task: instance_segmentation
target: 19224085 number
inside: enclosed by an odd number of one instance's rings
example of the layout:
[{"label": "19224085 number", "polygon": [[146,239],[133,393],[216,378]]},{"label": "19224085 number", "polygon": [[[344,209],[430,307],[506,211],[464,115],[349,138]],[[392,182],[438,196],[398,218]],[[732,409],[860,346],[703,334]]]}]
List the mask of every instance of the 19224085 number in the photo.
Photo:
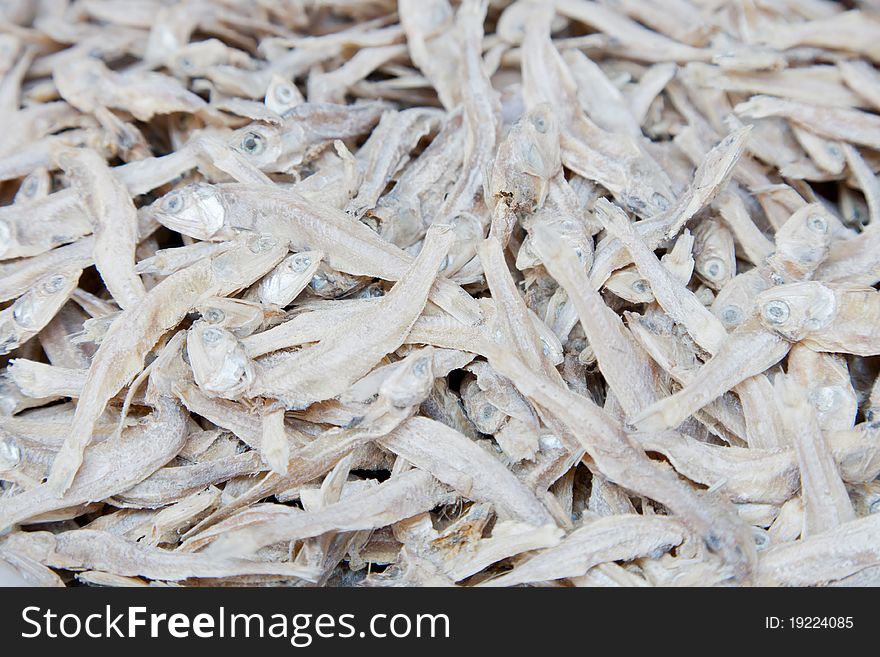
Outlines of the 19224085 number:
[{"label": "19224085 number", "polygon": [[848,629],[853,627],[853,617],[790,617],[789,621],[790,623],[789,627],[796,629]]}]

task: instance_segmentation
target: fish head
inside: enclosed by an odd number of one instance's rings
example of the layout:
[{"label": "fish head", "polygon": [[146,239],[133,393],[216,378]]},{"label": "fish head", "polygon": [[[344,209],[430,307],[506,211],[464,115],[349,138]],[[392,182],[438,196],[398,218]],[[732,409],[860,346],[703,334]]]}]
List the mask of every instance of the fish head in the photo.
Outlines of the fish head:
[{"label": "fish head", "polygon": [[282,307],[289,305],[298,294],[312,279],[323,256],[320,252],[307,251],[293,254],[287,257],[269,274],[261,282],[258,289],[259,297],[262,303],[275,305]]},{"label": "fish head", "polygon": [[249,162],[262,171],[274,171],[273,165],[282,157],[282,143],[280,129],[276,126],[255,122],[236,131],[232,135],[229,143],[233,148],[244,156]]},{"label": "fish head", "polygon": [[711,310],[719,319],[727,330],[733,330],[752,316],[755,302],[755,297],[770,286],[769,282],[764,279],[757,270],[750,270],[731,279],[719,290],[711,306]]},{"label": "fish head", "polygon": [[787,281],[802,280],[810,276],[828,255],[832,240],[834,219],[820,204],[811,204],[795,212],[780,228],[775,235],[776,251],[768,261],[774,270]]},{"label": "fish head", "polygon": [[222,240],[228,237],[225,227],[226,213],[226,206],[220,194],[213,185],[199,182],[187,185],[168,193],[155,205],[154,216],[158,222],[172,230],[200,240]]},{"label": "fish head", "polygon": [[270,109],[281,115],[303,102],[303,97],[301,93],[291,80],[277,74],[273,74],[269,85],[268,85],[264,101],[265,105]]},{"label": "fish head", "polygon": [[534,106],[523,118],[520,123],[527,147],[524,144],[523,161],[528,167],[526,171],[546,180],[553,177],[561,168],[561,158],[559,122],[551,104],[543,102]]},{"label": "fish head", "polygon": [[196,383],[206,394],[232,399],[239,397],[253,381],[253,366],[240,343],[231,331],[206,321],[201,320],[194,323],[187,333],[187,353]]},{"label": "fish head", "polygon": [[837,307],[834,291],[819,282],[802,282],[773,287],[761,293],[756,299],[759,318],[764,327],[786,339],[795,342],[802,340],[811,333],[827,326],[833,320]]},{"label": "fish head", "polygon": [[419,404],[427,398],[431,391],[434,379],[433,362],[433,355],[434,351],[432,347],[427,347],[413,352],[397,363],[392,374],[382,382],[379,388],[379,396],[388,399],[395,408],[406,408]]},{"label": "fish head", "polygon": [[207,323],[229,330],[238,337],[243,337],[249,335],[258,329],[264,323],[265,315],[261,305],[247,300],[222,297],[210,297],[198,305],[196,309]]}]

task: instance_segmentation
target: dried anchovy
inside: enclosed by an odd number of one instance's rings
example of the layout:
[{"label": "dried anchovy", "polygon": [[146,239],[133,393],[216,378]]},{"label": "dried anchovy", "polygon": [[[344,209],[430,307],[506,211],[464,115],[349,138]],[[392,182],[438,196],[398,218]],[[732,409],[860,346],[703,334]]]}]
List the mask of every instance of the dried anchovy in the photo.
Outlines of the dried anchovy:
[{"label": "dried anchovy", "polygon": [[0,164],[0,582],[27,585],[247,584],[409,586],[853,585],[876,582],[880,570],[880,375],[880,178],[880,17],[872,3],[728,3],[703,12],[689,2],[559,0],[322,2],[122,3],[112,0],[73,0],[61,3],[7,3],[0,12],[0,117],[7,128]]}]

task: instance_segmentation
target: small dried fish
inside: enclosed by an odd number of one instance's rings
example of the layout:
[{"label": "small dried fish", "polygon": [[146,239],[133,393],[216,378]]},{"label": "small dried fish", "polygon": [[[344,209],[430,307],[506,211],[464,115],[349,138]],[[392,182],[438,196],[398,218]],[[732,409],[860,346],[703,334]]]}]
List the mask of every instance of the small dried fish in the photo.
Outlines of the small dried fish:
[{"label": "small dried fish", "polygon": [[0,581],[21,585],[546,586],[875,585],[880,579],[875,516],[880,508],[880,291],[880,88],[877,1],[769,0],[730,3],[639,0],[328,0],[242,1],[19,0],[4,3],[0,41],[0,183]]}]

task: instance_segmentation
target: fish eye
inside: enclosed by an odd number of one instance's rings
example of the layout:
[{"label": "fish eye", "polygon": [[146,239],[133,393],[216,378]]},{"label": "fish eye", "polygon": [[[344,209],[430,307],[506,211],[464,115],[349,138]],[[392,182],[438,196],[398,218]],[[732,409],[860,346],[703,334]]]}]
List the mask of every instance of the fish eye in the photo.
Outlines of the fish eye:
[{"label": "fish eye", "polygon": [[179,212],[183,207],[184,203],[182,195],[178,192],[173,192],[164,198],[160,206],[162,211],[172,214]]},{"label": "fish eye", "polygon": [[60,291],[63,287],[66,281],[65,277],[59,274],[51,277],[49,280],[44,283],[42,288],[45,293],[50,294],[54,294]]},{"label": "fish eye", "polygon": [[668,199],[663,195],[658,192],[655,192],[652,197],[652,201],[661,211],[665,211],[670,207],[670,203]]},{"label": "fish eye", "polygon": [[764,530],[757,527],[753,527],[752,532],[754,540],[756,546],[756,550],[761,551],[766,549],[770,544],[770,538],[768,533]]},{"label": "fish eye", "polygon": [[265,148],[265,141],[262,136],[255,132],[247,132],[240,143],[241,150],[251,155],[259,155]]},{"label": "fish eye", "polygon": [[764,305],[762,312],[764,318],[772,324],[780,325],[786,322],[790,316],[790,309],[788,304],[780,300],[771,300]]},{"label": "fish eye", "polygon": [[301,255],[297,256],[293,259],[293,269],[297,272],[302,272],[306,270],[311,264],[311,260],[309,256]]},{"label": "fish eye", "polygon": [[203,315],[204,319],[210,323],[215,324],[221,322],[225,319],[225,313],[221,309],[214,307],[206,309]]},{"label": "fish eye", "polygon": [[289,103],[293,98],[293,93],[290,87],[286,85],[279,85],[275,90],[274,94],[277,100],[285,104]]},{"label": "fish eye", "polygon": [[34,314],[33,302],[30,296],[26,296],[14,305],[12,315],[15,322],[24,327],[33,326]]},{"label": "fish eye", "polygon": [[721,317],[723,321],[729,325],[732,325],[740,323],[742,316],[742,311],[738,306],[732,305],[728,305],[721,312]]},{"label": "fish eye", "polygon": [[277,242],[273,236],[267,233],[264,233],[252,239],[249,244],[249,250],[253,253],[258,254],[266,251],[276,246]]},{"label": "fish eye", "polygon": [[192,61],[186,57],[180,57],[178,61],[179,66],[185,70],[189,70],[192,69],[193,65]]},{"label": "fish eye", "polygon": [[25,196],[30,197],[36,193],[38,189],[38,182],[36,178],[31,177],[27,179],[22,187],[22,191]]},{"label": "fish eye", "polygon": [[212,327],[205,330],[202,334],[202,341],[204,344],[211,345],[217,343],[221,340],[223,334],[221,330],[217,328]]},{"label": "fish eye", "polygon": [[807,226],[812,230],[818,233],[826,233],[828,226],[827,222],[823,216],[817,215],[811,215],[807,220]]},{"label": "fish eye", "polygon": [[539,114],[531,117],[531,123],[539,133],[544,134],[548,131],[549,127],[549,123],[543,115]]},{"label": "fish eye", "polygon": [[714,281],[723,277],[726,268],[723,262],[718,258],[709,258],[704,264],[702,268],[705,276]]},{"label": "fish eye", "polygon": [[648,282],[644,279],[637,279],[632,283],[631,288],[638,294],[644,294],[648,292]]}]

